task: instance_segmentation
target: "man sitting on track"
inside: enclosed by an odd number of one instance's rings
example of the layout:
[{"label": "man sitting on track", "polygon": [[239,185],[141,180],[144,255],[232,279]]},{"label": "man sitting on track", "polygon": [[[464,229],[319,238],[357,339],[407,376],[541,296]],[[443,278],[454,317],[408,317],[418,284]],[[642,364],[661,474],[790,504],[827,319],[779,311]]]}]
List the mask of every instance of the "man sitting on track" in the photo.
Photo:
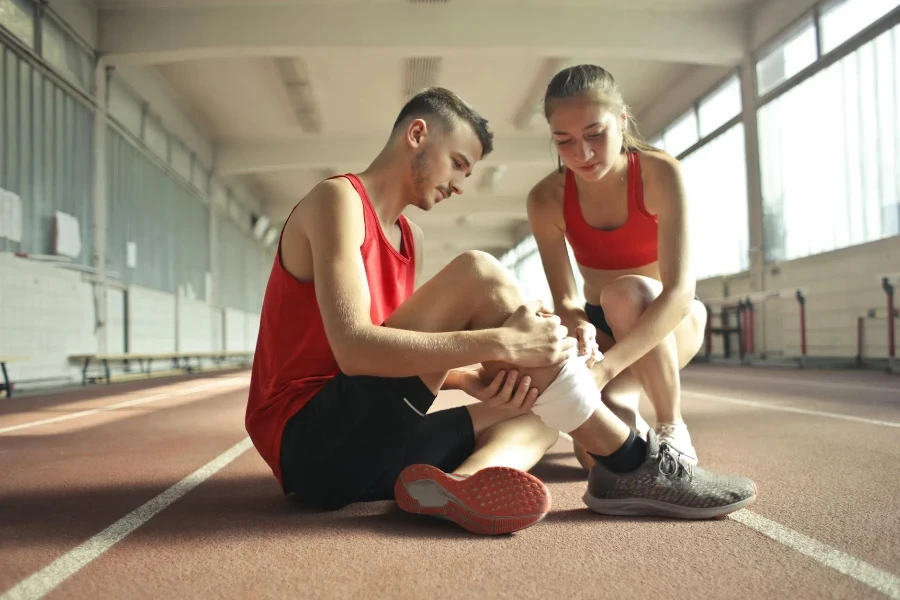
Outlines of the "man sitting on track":
[{"label": "man sitting on track", "polygon": [[[410,205],[426,210],[460,192],[475,163],[493,150],[487,121],[449,90],[434,88],[416,95],[402,109],[384,148],[365,171],[324,180],[294,207],[282,231],[263,306],[246,417],[249,436],[285,491],[321,508],[336,509],[354,502],[394,498],[405,511],[447,517],[474,533],[505,533],[526,527],[544,518],[550,507],[549,491],[527,472],[557,440],[559,430],[570,433],[595,459],[584,500],[592,510],[607,514],[710,518],[734,511],[755,500],[755,486],[749,479],[714,475],[683,462],[677,451],[654,438],[644,441],[604,406],[587,364],[600,356],[575,357],[576,341],[539,302],[524,302],[514,277],[485,252],[466,252],[415,291],[415,279],[422,264],[422,232],[400,213]],[[428,414],[440,389],[459,388],[483,402]]]}]

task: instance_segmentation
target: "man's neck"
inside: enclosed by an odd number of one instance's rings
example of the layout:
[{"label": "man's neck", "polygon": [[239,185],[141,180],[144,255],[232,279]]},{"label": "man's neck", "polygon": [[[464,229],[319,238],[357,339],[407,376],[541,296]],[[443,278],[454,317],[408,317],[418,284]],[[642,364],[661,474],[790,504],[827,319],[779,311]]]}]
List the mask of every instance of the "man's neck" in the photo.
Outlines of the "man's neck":
[{"label": "man's neck", "polygon": [[396,161],[392,161],[383,156],[379,156],[370,164],[368,168],[358,174],[374,207],[383,228],[387,228],[394,225],[405,208],[412,203],[406,188],[407,174],[402,164]]}]

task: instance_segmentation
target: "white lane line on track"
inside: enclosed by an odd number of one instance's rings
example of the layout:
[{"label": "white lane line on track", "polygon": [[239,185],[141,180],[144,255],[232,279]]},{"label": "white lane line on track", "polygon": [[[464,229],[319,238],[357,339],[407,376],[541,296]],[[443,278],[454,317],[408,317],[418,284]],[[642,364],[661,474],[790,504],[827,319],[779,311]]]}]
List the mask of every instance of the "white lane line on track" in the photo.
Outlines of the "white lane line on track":
[{"label": "white lane line on track", "polygon": [[[864,561],[779,524],[747,509],[743,509],[727,516],[731,519],[760,533],[781,544],[849,577],[882,593],[892,600],[900,600],[900,577],[880,569]],[[561,436],[572,442],[571,435],[562,432]]]},{"label": "white lane line on track", "polygon": [[887,427],[896,428],[900,428],[900,422],[886,421],[859,417],[822,411],[785,406],[749,400],[733,398],[725,396],[695,392],[688,390],[682,390],[685,395],[742,405],[778,411],[809,415]]},{"label": "white lane line on track", "polygon": [[900,600],[900,577],[880,569],[864,561],[781,525],[756,513],[744,509],[731,514],[729,518],[750,528],[793,550],[813,559],[817,562],[876,590],[893,600]]},{"label": "white lane line on track", "polygon": [[[767,373],[762,381],[769,383],[815,387],[825,387],[833,389],[840,389],[854,391],[872,391],[896,393],[900,393],[900,386],[895,387],[885,386],[874,386],[863,384],[834,382],[836,381],[770,377]],[[732,383],[735,379],[746,381],[760,382],[760,377],[751,377],[743,374],[721,373],[714,373],[697,370],[689,373],[686,378],[690,379],[695,377],[699,379],[725,379]],[[686,379],[683,374],[682,379]]]},{"label": "white lane line on track", "polygon": [[200,385],[170,392],[162,393],[92,409],[77,412],[46,419],[0,428],[0,434],[11,432],[38,426],[50,424],[110,411],[151,402],[173,396],[180,396],[203,391],[227,387],[245,385],[245,381],[235,385],[233,381],[227,379],[226,381]]},{"label": "white lane line on track", "polygon": [[253,445],[248,437],[244,439],[202,467],[96,535],[59,558],[43,569],[31,575],[0,596],[0,600],[29,600],[42,598],[149,520],[236,459]]}]

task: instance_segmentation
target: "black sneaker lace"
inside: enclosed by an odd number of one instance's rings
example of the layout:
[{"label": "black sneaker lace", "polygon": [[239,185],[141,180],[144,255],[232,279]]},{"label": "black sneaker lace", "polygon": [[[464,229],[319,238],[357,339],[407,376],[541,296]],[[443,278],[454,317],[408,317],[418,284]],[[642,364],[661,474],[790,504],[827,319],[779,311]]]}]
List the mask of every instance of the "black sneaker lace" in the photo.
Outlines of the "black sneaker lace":
[{"label": "black sneaker lace", "polygon": [[658,455],[659,459],[658,468],[660,472],[667,477],[674,477],[681,478],[686,477],[690,478],[693,477],[693,466],[689,463],[685,463],[680,460],[681,452],[675,448],[664,442],[659,445],[659,451]]}]

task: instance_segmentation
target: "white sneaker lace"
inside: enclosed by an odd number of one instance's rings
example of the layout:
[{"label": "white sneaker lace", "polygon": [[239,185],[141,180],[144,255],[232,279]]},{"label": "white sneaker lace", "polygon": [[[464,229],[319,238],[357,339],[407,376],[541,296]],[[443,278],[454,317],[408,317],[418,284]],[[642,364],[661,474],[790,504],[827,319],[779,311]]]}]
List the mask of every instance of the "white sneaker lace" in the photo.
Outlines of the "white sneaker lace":
[{"label": "white sneaker lace", "polygon": [[665,423],[659,425],[658,436],[661,438],[674,438],[678,437],[678,433],[679,429],[684,429],[683,425]]},{"label": "white sneaker lace", "polygon": [[689,479],[693,477],[694,472],[692,464],[683,462],[680,457],[683,453],[676,448],[663,441],[659,447],[658,457],[659,461],[658,468],[660,473],[667,477],[683,478],[685,475]]}]

